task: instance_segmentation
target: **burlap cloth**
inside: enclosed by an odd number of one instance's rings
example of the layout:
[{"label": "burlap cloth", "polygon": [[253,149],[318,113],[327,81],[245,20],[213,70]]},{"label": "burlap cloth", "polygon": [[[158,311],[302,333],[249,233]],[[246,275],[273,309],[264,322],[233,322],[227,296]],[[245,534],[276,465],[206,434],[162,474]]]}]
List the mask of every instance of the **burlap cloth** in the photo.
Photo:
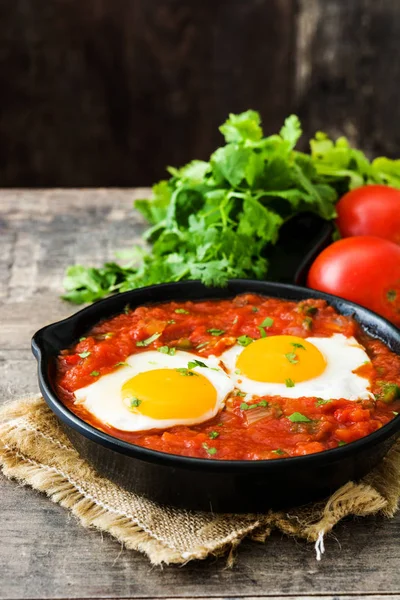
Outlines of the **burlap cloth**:
[{"label": "burlap cloth", "polygon": [[315,543],[318,560],[324,551],[323,538],[342,518],[351,515],[362,516],[378,514],[388,517],[394,516],[400,494],[400,443],[395,446],[377,468],[359,483],[349,482],[325,501],[286,512],[269,511],[264,514],[220,515],[182,510],[161,506],[139,496],[125,491],[97,474],[76,452],[40,396],[16,401],[5,405],[0,412],[0,461],[4,474],[45,493],[54,501],[71,510],[83,526],[96,528],[109,533],[127,547],[145,553],[153,564],[185,563],[194,559],[203,559],[210,555],[228,554],[228,562],[232,562],[234,550],[243,538],[248,536],[255,540],[264,542],[275,527],[288,535],[304,538]]}]

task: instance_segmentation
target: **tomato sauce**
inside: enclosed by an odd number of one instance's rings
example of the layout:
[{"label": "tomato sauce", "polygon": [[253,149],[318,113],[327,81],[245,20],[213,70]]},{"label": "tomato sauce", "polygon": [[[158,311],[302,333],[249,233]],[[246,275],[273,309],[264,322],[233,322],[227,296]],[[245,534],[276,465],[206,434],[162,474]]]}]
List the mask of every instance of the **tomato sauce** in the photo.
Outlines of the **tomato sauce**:
[{"label": "tomato sauce", "polygon": [[[215,459],[258,460],[305,455],[344,445],[374,432],[394,418],[400,410],[400,357],[392,352],[380,341],[369,337],[351,317],[341,315],[323,300],[289,301],[245,293],[232,299],[191,302],[173,302],[139,307],[132,310],[127,306],[124,313],[98,324],[72,348],[62,351],[58,358],[56,382],[59,396],[68,408],[85,421],[115,437],[143,447],[179,455]],[[166,430],[152,430],[140,432],[123,432],[100,422],[82,406],[74,403],[73,391],[88,385],[103,375],[111,372],[130,355],[166,346],[187,351],[201,358],[211,355],[219,356],[244,336],[257,340],[264,335],[259,325],[268,318],[272,323],[268,328],[268,335],[282,334],[303,337],[327,337],[340,333],[347,337],[354,336],[364,347],[371,361],[357,370],[358,375],[369,378],[374,399],[358,401],[339,400],[322,400],[316,397],[287,398],[279,396],[265,396],[253,399],[259,406],[253,410],[243,409],[243,398],[234,391],[227,401],[224,409],[213,419],[197,425],[172,427]],[[293,414],[299,414],[306,419],[293,420]]]}]

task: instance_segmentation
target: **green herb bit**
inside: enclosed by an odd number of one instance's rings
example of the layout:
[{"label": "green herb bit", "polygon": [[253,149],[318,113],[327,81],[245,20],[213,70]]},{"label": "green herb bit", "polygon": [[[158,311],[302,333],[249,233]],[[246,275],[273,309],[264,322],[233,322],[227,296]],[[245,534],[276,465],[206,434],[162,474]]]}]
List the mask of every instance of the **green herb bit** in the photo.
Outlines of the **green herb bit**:
[{"label": "green herb bit", "polygon": [[108,339],[114,336],[114,333],[113,332],[109,332],[105,334],[104,335],[104,339]]},{"label": "green herb bit", "polygon": [[339,440],[338,443],[338,447],[344,446],[347,445],[347,442]]},{"label": "green herb bit", "polygon": [[290,363],[292,364],[296,364],[300,361],[298,361],[296,353],[292,352],[288,353],[286,353],[285,356]]},{"label": "green herb bit", "polygon": [[166,345],[157,348],[157,351],[161,352],[161,353],[169,355],[174,356],[176,352],[176,350],[174,347],[170,347]]},{"label": "green herb bit", "polygon": [[279,448],[275,450],[272,450],[272,453],[279,455],[283,455],[287,453],[286,452]]},{"label": "green herb bit", "polygon": [[211,431],[209,434],[209,438],[212,439],[217,439],[215,438],[219,437],[220,433],[216,431]]},{"label": "green herb bit", "polygon": [[236,391],[236,396],[241,397],[245,397],[246,395],[246,393],[239,390]]},{"label": "green herb bit", "polygon": [[306,317],[303,322],[302,325],[304,329],[308,330],[312,330],[313,322],[311,317]]},{"label": "green herb bit", "polygon": [[253,338],[250,337],[246,335],[243,335],[237,338],[237,340],[238,344],[245,347],[252,343],[254,341]]},{"label": "green herb bit", "polygon": [[307,423],[311,422],[311,419],[310,419],[301,413],[299,412],[293,412],[288,418],[291,422],[295,423],[299,423],[302,422]]},{"label": "green herb bit", "polygon": [[121,362],[116,363],[115,366],[116,367],[120,367],[125,366],[129,367],[130,365],[126,362],[121,361]]},{"label": "green herb bit", "polygon": [[259,308],[255,306],[252,307],[252,312],[255,313],[259,312]]},{"label": "green herb bit", "polygon": [[126,315],[130,313],[131,309],[129,304],[127,304],[124,308],[124,312]]},{"label": "green herb bit", "polygon": [[206,451],[209,455],[215,455],[217,453],[217,449],[214,447],[207,447],[209,446],[205,443],[203,443],[202,446]]},{"label": "green herb bit", "polygon": [[185,309],[181,308],[176,308],[174,312],[178,314],[190,314],[190,312]]},{"label": "green herb bit", "polygon": [[295,348],[306,350],[306,349],[303,344],[297,343],[291,343],[291,345]]},{"label": "green herb bit", "polygon": [[317,398],[316,404],[317,408],[318,406],[322,406],[332,402],[332,399],[329,399]]},{"label": "green herb bit", "polygon": [[197,374],[196,373],[192,371],[187,368],[176,368],[178,369],[174,369],[182,375],[185,376],[197,376]]},{"label": "green herb bit", "polygon": [[100,372],[95,370],[91,372],[90,375],[90,376],[95,377],[99,376],[100,374]]},{"label": "green herb bit", "polygon": [[295,383],[291,378],[287,378],[285,381],[285,384],[287,388],[291,388],[295,387]]},{"label": "green herb bit", "polygon": [[167,325],[174,324],[176,323],[176,321],[172,319],[173,320],[168,320],[167,323]]},{"label": "green herb bit", "polygon": [[211,328],[213,329],[208,329],[207,332],[211,334],[213,336],[220,336],[224,334],[226,332],[223,330],[219,329],[215,329]]},{"label": "green herb bit", "polygon": [[83,336],[84,337],[80,337],[79,340],[79,342],[81,342],[87,339],[87,338]]},{"label": "green herb bit", "polygon": [[397,296],[397,292],[394,290],[389,290],[386,295],[389,302],[393,302],[395,301]]},{"label": "green herb bit", "polygon": [[189,361],[188,364],[188,369],[192,369],[196,367],[196,366],[201,367],[208,368],[208,366],[203,362],[196,359],[192,361]]},{"label": "green herb bit", "polygon": [[399,414],[398,412],[394,411],[392,411],[393,415],[396,416]]},{"label": "green herb bit", "polygon": [[88,357],[89,355],[90,357],[91,352],[89,351],[84,351],[86,352],[79,353],[78,356],[83,359]]},{"label": "green herb bit", "polygon": [[156,340],[161,336],[161,333],[154,333],[153,335],[146,339],[141,341],[136,342],[136,346],[139,347],[146,347]]},{"label": "green herb bit", "polygon": [[394,383],[385,383],[383,387],[382,392],[379,396],[380,400],[385,403],[390,403],[400,398],[400,386]]},{"label": "green herb bit", "polygon": [[234,372],[235,374],[240,375],[241,373],[240,369],[235,369]]},{"label": "green herb bit", "polygon": [[270,317],[266,317],[260,325],[260,327],[264,327],[268,328],[272,326],[274,322],[275,321],[271,318]]},{"label": "green herb bit", "polygon": [[128,400],[129,404],[129,406],[133,408],[136,407],[140,406],[140,405],[142,402],[142,400],[141,400],[136,397],[133,397]]},{"label": "green herb bit", "polygon": [[259,402],[254,404],[249,404],[245,402],[241,403],[240,405],[240,409],[244,411],[250,410],[258,408],[264,408],[268,407],[269,403],[267,401],[263,400]]},{"label": "green herb bit", "polygon": [[203,342],[196,346],[196,349],[199,350],[203,348],[208,345],[209,342]]},{"label": "green herb bit", "polygon": [[262,338],[266,338],[267,336],[267,334],[264,327],[258,326],[258,328],[260,332],[260,337]]}]

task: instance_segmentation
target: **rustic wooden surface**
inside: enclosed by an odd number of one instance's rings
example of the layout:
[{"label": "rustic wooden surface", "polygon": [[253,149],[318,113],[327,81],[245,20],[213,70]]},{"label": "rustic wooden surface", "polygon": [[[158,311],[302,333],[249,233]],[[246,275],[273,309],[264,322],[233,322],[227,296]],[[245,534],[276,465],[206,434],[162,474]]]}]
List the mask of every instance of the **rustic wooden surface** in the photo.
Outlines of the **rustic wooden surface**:
[{"label": "rustic wooden surface", "polygon": [[345,134],[372,155],[381,153],[397,157],[400,145],[399,73],[400,2],[393,0],[165,0],[0,0],[0,186],[104,186],[148,185],[164,176],[166,164],[178,166],[194,158],[206,158],[222,140],[217,128],[229,113],[254,108],[261,112],[266,132],[275,132],[291,111],[298,112],[304,121],[305,141],[319,128],[336,135]]},{"label": "rustic wooden surface", "polygon": [[[400,517],[390,520],[376,518],[349,520],[339,525],[326,541],[326,553],[321,562],[316,562],[313,546],[275,533],[264,545],[246,541],[238,548],[236,566],[227,570],[224,559],[193,562],[183,567],[152,568],[144,556],[122,548],[116,541],[93,530],[84,530],[69,513],[37,492],[0,477],[0,600],[51,598],[63,599],[116,598],[271,598],[327,600],[365,597],[374,600],[400,598],[399,552],[400,534]],[[142,229],[142,220],[131,209],[132,199],[143,194],[145,190],[115,190],[96,190],[0,191],[0,399],[4,402],[20,395],[37,392],[35,365],[29,347],[31,334],[41,326],[70,314],[76,309],[59,299],[63,269],[74,262],[99,264],[106,258],[112,258],[113,249],[127,247]]]}]

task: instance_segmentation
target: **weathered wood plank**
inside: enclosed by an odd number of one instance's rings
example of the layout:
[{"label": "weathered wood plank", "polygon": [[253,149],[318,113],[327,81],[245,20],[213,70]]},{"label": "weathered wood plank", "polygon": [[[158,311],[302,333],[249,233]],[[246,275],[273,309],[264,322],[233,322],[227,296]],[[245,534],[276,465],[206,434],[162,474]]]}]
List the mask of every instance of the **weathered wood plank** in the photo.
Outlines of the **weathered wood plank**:
[{"label": "weathered wood plank", "polygon": [[[363,519],[342,523],[326,541],[326,556],[317,564],[313,546],[275,534],[263,545],[247,541],[240,547],[234,569],[226,569],[224,559],[192,563],[184,567],[152,568],[145,557],[122,548],[108,536],[85,530],[62,508],[48,501],[43,495],[1,478],[0,509],[2,520],[0,530],[0,600],[52,598],[62,599],[119,598],[236,598],[240,597],[297,598],[344,598],[365,596],[380,600],[387,595],[400,597],[400,578],[398,570],[400,539],[400,520]],[[17,191],[0,191],[1,222],[0,241],[8,240],[10,261],[0,267],[6,271],[0,275],[7,283],[0,301],[0,402],[5,401],[20,393],[37,393],[36,366],[29,349],[30,337],[35,330],[51,321],[68,315],[76,309],[59,299],[63,269],[72,261],[98,262],[112,256],[113,249],[129,245],[138,235],[143,226],[141,219],[131,209],[132,197],[145,193],[128,190],[93,190]],[[21,272],[27,280],[26,287]]]}]

